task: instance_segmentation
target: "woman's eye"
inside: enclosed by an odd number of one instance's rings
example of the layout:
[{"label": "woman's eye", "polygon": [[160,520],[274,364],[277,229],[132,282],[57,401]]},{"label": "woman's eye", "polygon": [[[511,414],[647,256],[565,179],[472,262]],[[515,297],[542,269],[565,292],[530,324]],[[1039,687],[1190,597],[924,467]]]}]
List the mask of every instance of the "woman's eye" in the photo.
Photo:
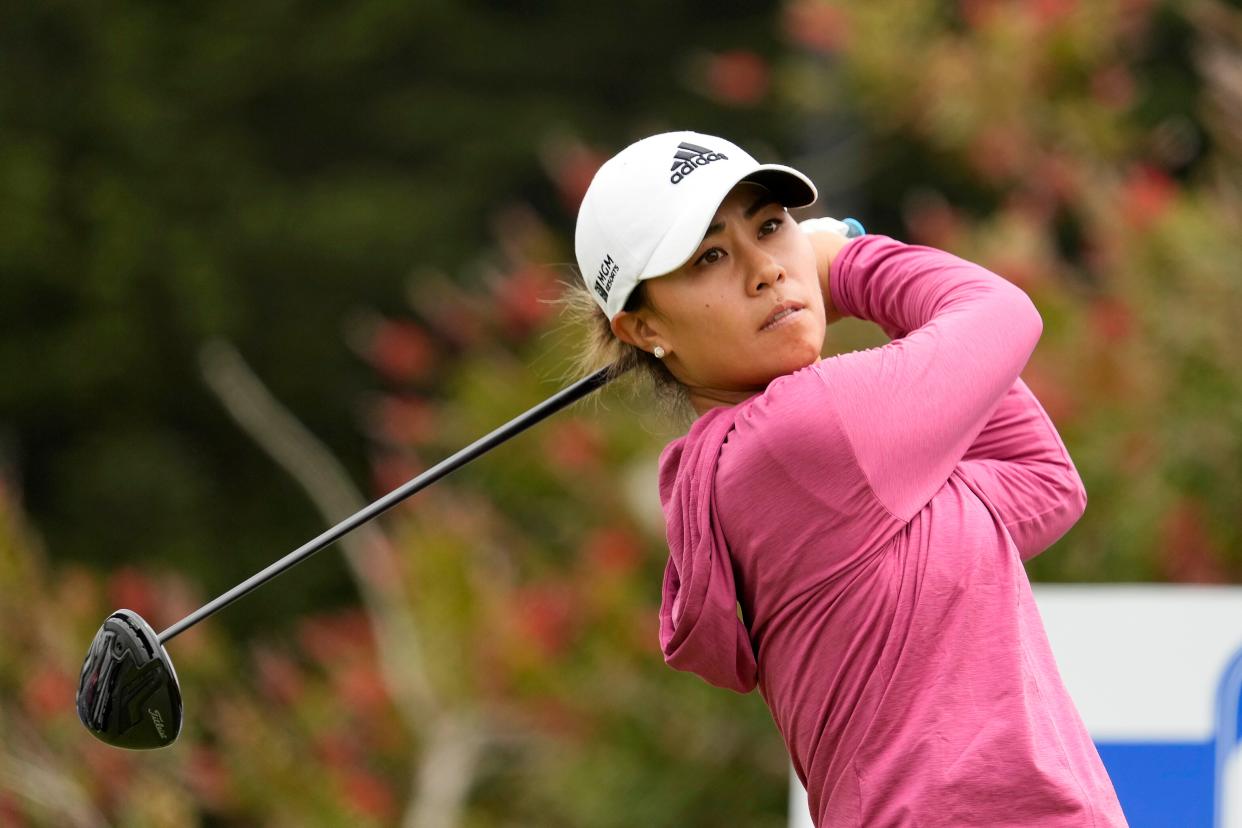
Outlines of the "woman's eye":
[{"label": "woman's eye", "polygon": [[760,226],[760,235],[761,237],[777,231],[783,223],[782,219],[773,218],[766,221]]},{"label": "woman's eye", "polygon": [[719,260],[724,256],[724,252],[719,247],[709,249],[705,252],[696,260],[696,264],[712,264]]}]

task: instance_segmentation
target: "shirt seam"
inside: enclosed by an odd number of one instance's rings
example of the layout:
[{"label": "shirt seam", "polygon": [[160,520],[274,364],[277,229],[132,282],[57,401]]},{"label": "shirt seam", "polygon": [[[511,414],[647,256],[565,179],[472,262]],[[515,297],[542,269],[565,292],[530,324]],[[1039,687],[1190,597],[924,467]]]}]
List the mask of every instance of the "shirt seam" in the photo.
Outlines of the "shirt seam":
[{"label": "shirt seam", "polygon": [[873,498],[881,507],[888,516],[904,526],[908,526],[913,518],[904,519],[895,514],[879,493],[862,461],[855,439],[851,433],[847,422],[836,407],[834,397],[832,407],[833,413],[848,443],[851,456]]}]

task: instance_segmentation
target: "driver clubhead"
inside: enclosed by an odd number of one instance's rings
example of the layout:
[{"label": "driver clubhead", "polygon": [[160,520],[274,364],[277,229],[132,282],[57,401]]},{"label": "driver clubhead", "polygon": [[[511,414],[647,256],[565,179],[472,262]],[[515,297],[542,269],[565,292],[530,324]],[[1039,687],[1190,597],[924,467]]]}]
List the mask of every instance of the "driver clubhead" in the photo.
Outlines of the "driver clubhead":
[{"label": "driver clubhead", "polygon": [[182,701],[177,678],[172,663],[153,629],[135,612],[121,608],[106,619],[94,638],[82,668],[76,703],[79,719],[94,736],[109,745],[131,749],[152,749],[168,746],[178,737],[182,724]]}]

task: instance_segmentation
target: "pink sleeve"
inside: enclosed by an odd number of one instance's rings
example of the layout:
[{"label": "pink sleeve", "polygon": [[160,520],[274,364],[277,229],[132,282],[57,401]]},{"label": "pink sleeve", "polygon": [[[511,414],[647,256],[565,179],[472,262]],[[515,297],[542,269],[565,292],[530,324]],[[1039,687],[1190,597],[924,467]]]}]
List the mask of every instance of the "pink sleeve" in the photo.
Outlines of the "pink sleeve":
[{"label": "pink sleeve", "polygon": [[958,467],[959,472],[978,487],[1000,515],[1023,559],[1028,560],[1046,549],[1067,532],[1086,510],[1086,491],[1067,450],[1048,415],[1025,383],[1018,378]]},{"label": "pink sleeve", "polygon": [[832,264],[830,288],[835,306],[845,314],[877,323],[895,340],[882,347],[835,357],[825,366],[824,380],[858,463],[877,498],[899,521],[909,521],[943,485],[964,457],[1027,362],[1042,333],[1042,319],[1032,302],[1020,288],[975,264],[934,248],[904,244],[884,236],[862,236],[844,247]]}]

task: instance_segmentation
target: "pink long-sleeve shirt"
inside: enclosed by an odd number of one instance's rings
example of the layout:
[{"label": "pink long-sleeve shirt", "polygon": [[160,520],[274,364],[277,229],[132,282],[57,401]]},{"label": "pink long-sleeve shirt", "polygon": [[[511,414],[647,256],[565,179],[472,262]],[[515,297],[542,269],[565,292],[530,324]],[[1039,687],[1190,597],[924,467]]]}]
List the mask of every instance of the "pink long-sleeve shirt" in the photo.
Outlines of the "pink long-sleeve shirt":
[{"label": "pink long-sleeve shirt", "polygon": [[840,312],[879,324],[892,339],[886,346],[834,356],[772,381],[763,392],[738,405],[711,409],[660,455],[660,489],[670,544],[660,612],[660,641],[667,664],[739,693],[759,687],[787,747],[817,826],[1120,826],[1126,824],[1108,775],[1060,677],[1022,563],[1051,545],[1081,517],[1087,501],[1082,483],[1053,424],[1019,376],[1042,333],[1042,319],[1025,293],[1000,277],[948,253],[873,235],[850,241],[833,261],[829,290]]}]

